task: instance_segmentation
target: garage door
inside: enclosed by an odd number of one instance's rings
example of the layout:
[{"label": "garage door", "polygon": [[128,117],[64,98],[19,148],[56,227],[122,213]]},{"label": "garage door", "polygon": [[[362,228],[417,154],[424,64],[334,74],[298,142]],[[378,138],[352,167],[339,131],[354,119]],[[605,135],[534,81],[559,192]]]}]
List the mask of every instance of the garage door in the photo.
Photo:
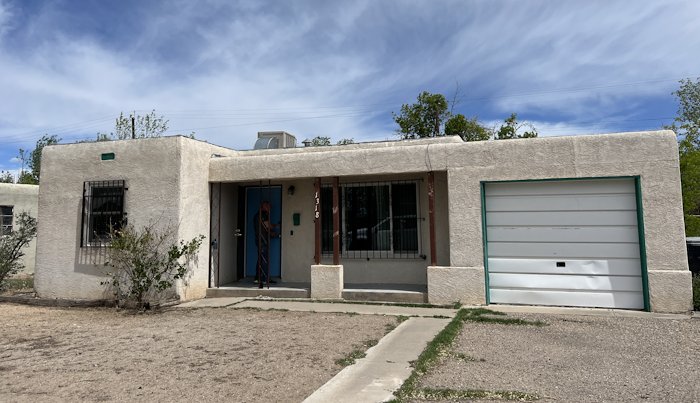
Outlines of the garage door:
[{"label": "garage door", "polygon": [[491,183],[484,184],[486,233],[490,303],[643,309],[644,301],[635,184],[634,179],[610,179],[606,180],[585,180]]}]

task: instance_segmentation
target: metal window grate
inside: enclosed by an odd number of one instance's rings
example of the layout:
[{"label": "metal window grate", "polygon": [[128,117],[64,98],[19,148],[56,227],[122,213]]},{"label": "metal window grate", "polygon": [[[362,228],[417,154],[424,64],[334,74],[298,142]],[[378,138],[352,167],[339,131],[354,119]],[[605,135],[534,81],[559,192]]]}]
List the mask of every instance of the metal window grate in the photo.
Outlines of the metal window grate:
[{"label": "metal window grate", "polygon": [[7,235],[11,233],[13,229],[13,206],[0,206],[0,235]]},{"label": "metal window grate", "polygon": [[111,230],[119,229],[126,224],[126,213],[124,209],[124,201],[126,188],[124,180],[111,180],[109,181],[96,181],[84,182],[82,206],[81,241],[81,247],[88,246],[103,246],[107,244]]},{"label": "metal window grate", "polygon": [[[343,258],[391,259],[409,259],[424,258],[421,254],[421,243],[419,207],[419,188],[417,180],[399,180],[395,181],[342,183],[339,187],[341,227],[340,251]],[[332,198],[332,187],[326,183],[321,189],[322,241],[322,251],[326,256],[333,253]]]}]

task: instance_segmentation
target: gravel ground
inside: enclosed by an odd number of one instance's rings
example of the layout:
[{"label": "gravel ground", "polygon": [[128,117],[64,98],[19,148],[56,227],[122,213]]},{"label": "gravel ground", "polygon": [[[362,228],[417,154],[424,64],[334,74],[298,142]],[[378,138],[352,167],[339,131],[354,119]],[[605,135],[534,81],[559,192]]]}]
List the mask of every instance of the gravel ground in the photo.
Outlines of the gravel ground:
[{"label": "gravel ground", "polygon": [[544,400],[587,402],[610,401],[662,401],[685,402],[700,401],[700,319],[679,320],[648,318],[537,315],[533,314],[509,314],[510,317],[545,321],[549,326],[539,327],[465,322],[463,329],[453,345],[453,354],[441,358],[440,364],[422,379],[422,387],[461,389],[505,390],[536,393]]},{"label": "gravel ground", "polygon": [[299,402],[335,375],[341,369],[334,360],[344,357],[363,341],[382,338],[388,325],[397,323],[395,318],[381,316],[222,309],[173,310],[152,314],[131,314],[105,308],[64,309],[0,304],[0,401],[182,401]]}]

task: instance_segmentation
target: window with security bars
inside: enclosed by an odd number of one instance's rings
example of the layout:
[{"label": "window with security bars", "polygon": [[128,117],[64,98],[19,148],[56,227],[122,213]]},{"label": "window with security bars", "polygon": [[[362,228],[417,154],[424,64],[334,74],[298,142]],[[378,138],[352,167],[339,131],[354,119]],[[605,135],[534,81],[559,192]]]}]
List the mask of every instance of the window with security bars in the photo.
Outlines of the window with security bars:
[{"label": "window with security bars", "polygon": [[13,206],[0,206],[0,235],[7,235],[11,233],[13,229]]},{"label": "window with security bars", "polygon": [[100,246],[105,245],[108,241],[111,230],[117,230],[126,224],[126,214],[124,210],[124,198],[126,189],[124,180],[112,180],[110,181],[97,181],[85,182],[83,190],[82,227],[81,246]]},{"label": "window with security bars", "polygon": [[[339,201],[341,224],[340,250],[343,257],[348,258],[420,258],[420,248],[418,206],[418,189],[416,181],[392,181],[390,182],[368,182],[339,184]],[[321,188],[322,250],[324,254],[333,254],[333,245],[332,189],[329,185]]]}]

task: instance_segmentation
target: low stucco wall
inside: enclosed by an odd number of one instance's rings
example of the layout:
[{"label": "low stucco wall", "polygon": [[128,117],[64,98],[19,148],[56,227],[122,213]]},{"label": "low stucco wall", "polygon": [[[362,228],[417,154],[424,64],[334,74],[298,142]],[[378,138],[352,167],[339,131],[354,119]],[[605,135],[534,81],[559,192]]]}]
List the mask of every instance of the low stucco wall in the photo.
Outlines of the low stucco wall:
[{"label": "low stucco wall", "polygon": [[[14,184],[0,183],[0,206],[13,206],[13,227],[16,223],[16,218],[19,213],[25,212],[29,213],[32,217],[37,218],[38,212],[38,202],[39,186],[33,185]],[[23,258],[24,269],[17,276],[29,275],[35,273],[36,245],[36,238],[22,250],[26,254]]]}]

